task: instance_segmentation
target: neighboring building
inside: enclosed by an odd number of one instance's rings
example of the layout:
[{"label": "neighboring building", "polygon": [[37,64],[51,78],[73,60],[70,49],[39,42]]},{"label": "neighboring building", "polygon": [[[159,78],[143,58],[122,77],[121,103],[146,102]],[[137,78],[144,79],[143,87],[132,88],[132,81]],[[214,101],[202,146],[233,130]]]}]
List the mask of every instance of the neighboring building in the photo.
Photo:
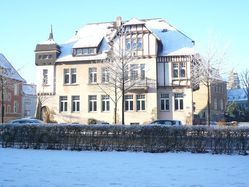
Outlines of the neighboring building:
[{"label": "neighboring building", "polygon": [[248,98],[244,89],[242,88],[238,89],[231,89],[227,91],[227,98],[228,104],[235,103],[241,107],[244,108],[248,108],[249,110],[248,102]]},{"label": "neighboring building", "polygon": [[228,78],[227,87],[228,90],[233,89],[240,89],[240,82],[239,77],[237,72],[231,71]]},{"label": "neighboring building", "polygon": [[22,117],[22,85],[25,81],[18,73],[11,64],[5,57],[4,55],[0,53],[0,122],[5,122],[9,120],[18,118]]},{"label": "neighboring building", "polygon": [[23,84],[23,110],[22,108],[23,113],[23,117],[34,117],[35,115],[37,99],[36,90],[36,85],[32,84]]},{"label": "neighboring building", "polygon": [[[59,122],[74,122],[85,123],[92,118],[102,121],[113,123],[113,117],[114,105],[109,96],[97,85],[102,84],[108,84],[108,75],[104,67],[104,61],[108,56],[111,46],[131,52],[133,56],[138,57],[130,63],[131,71],[127,77],[140,77],[139,84],[135,85],[125,96],[125,123],[130,124],[137,123],[141,124],[149,122],[156,119],[176,119],[181,120],[183,124],[192,124],[193,108],[191,77],[191,57],[195,52],[193,48],[195,42],[162,19],[149,19],[141,20],[134,18],[128,21],[122,21],[119,16],[114,22],[88,24],[83,27],[69,40],[63,44],[59,45],[54,41],[52,30],[47,41],[37,44],[35,51],[38,83],[37,87],[38,95],[46,98],[42,105],[43,109],[49,112],[54,119]],[[121,120],[121,98],[117,107],[119,124]]]},{"label": "neighboring building", "polygon": [[[211,84],[209,88],[210,97],[210,120],[212,121],[216,121],[223,120],[224,118],[224,114],[226,106],[227,100],[227,93],[226,82],[224,81],[218,81],[216,82]],[[195,91],[194,92],[193,96],[194,104],[194,110],[195,118],[202,120],[202,123],[206,123],[208,120],[208,87],[202,83],[201,82],[199,89]],[[199,123],[198,120],[197,123]]]}]

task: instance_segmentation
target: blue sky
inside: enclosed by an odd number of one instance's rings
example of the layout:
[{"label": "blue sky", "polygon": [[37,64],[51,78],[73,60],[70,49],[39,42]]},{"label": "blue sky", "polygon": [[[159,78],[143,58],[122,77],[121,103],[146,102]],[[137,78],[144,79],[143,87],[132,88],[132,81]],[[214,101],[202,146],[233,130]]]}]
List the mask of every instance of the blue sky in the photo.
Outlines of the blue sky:
[{"label": "blue sky", "polygon": [[145,0],[141,1],[129,0],[122,1],[114,0],[107,0],[103,1],[99,0],[92,1],[72,0],[44,0],[40,1],[26,0],[1,0],[0,3],[0,50],[20,73],[22,77],[30,83],[34,81],[35,73],[34,50],[37,43],[47,40],[50,30],[50,25],[53,24],[54,37],[56,42],[60,44],[68,39],[83,25],[89,23],[114,21],[117,16],[121,16],[123,20],[128,20],[134,17],[141,18],[163,18],[197,42],[196,47],[204,50],[211,38],[218,40],[214,42],[222,48],[226,45],[228,45],[226,64],[227,68],[233,68],[240,72],[247,67],[249,70],[249,60],[247,59],[249,39],[249,1],[245,0],[189,0],[185,1],[181,0]]}]

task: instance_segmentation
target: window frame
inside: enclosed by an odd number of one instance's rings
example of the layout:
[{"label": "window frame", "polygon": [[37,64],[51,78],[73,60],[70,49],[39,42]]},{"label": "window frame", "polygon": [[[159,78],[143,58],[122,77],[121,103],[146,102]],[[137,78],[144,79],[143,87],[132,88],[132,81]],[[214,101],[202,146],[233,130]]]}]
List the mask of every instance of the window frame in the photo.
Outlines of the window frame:
[{"label": "window frame", "polygon": [[68,97],[66,96],[59,96],[59,110],[60,114],[62,112],[67,112],[68,110]]},{"label": "window frame", "polygon": [[136,95],[136,111],[145,111],[146,110],[145,99],[145,94],[138,94],[140,95]]},{"label": "window frame", "polygon": [[101,95],[101,111],[104,112],[109,112],[110,110],[110,96],[108,95]]},{"label": "window frame", "polygon": [[71,108],[72,106],[71,111],[74,112],[80,112],[80,96],[78,95],[73,95],[74,96],[71,96],[72,101],[72,105]]},{"label": "window frame", "polygon": [[180,111],[184,110],[184,94],[182,93],[175,93],[174,95],[174,99],[175,107],[174,105],[175,111]]},{"label": "window frame", "polygon": [[134,105],[133,107],[134,104],[133,95],[125,95],[125,111],[133,111],[134,109]]},{"label": "window frame", "polygon": [[168,93],[161,93],[160,96],[160,111],[170,111],[170,98]]},{"label": "window frame", "polygon": [[88,112],[96,112],[97,110],[97,95],[88,95]]},{"label": "window frame", "polygon": [[48,85],[48,69],[43,69],[43,75],[42,84],[44,85]]},{"label": "window frame", "polygon": [[89,80],[89,84],[96,84],[97,82],[97,68],[95,67],[89,67],[89,72],[88,70],[89,74],[89,78],[88,76]]}]

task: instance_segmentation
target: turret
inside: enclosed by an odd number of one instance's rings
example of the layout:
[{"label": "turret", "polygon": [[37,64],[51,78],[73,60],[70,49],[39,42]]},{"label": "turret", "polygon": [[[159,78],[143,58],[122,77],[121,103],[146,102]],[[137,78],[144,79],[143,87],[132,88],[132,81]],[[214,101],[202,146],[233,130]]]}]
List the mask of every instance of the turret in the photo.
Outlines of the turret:
[{"label": "turret", "polygon": [[35,64],[39,66],[44,65],[54,65],[56,60],[60,53],[60,47],[54,40],[53,35],[52,24],[51,26],[51,32],[50,32],[48,40],[44,42],[42,42],[36,45],[35,54]]}]

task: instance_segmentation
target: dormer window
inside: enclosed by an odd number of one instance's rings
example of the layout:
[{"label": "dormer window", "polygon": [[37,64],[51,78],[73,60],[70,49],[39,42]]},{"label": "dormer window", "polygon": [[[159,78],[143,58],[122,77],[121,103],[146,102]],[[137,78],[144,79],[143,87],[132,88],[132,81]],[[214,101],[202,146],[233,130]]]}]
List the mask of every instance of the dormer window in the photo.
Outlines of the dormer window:
[{"label": "dormer window", "polygon": [[73,56],[80,56],[91,55],[96,54],[96,50],[97,52],[96,48],[76,48],[78,49],[73,49]]}]

